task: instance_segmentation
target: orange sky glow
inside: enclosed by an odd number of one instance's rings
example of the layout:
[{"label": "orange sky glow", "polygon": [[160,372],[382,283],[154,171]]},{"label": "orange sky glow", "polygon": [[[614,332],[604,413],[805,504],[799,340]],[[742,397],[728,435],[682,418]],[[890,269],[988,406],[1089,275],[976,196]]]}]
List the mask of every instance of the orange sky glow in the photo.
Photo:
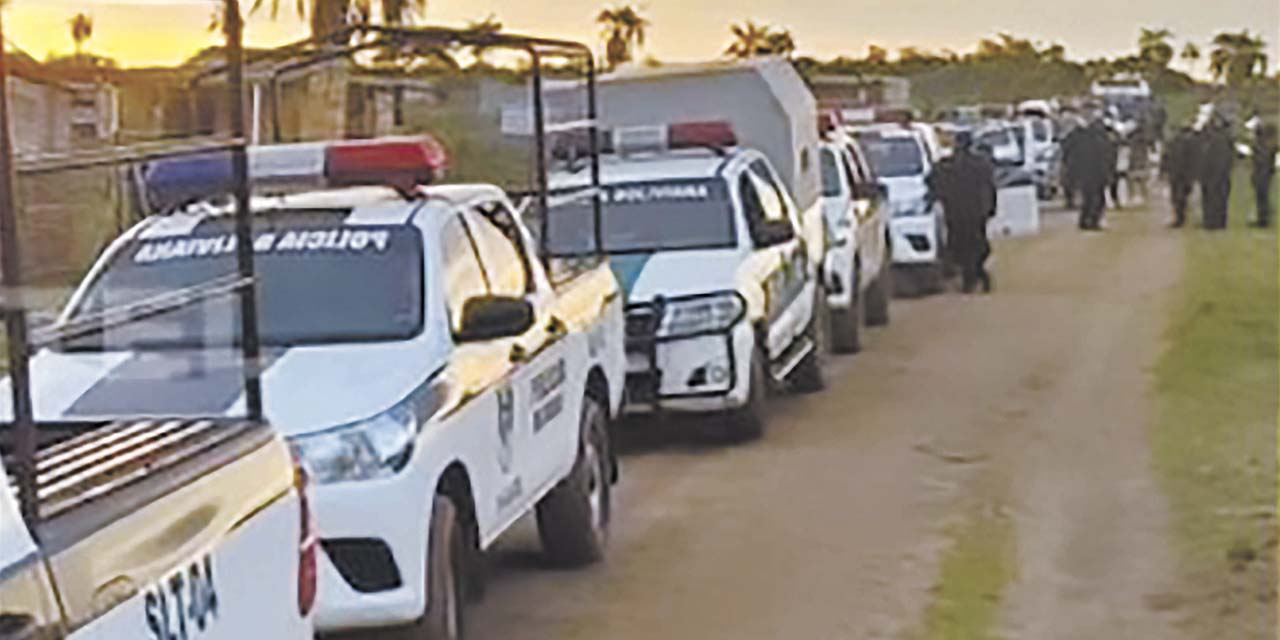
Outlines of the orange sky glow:
[{"label": "orange sky glow", "polygon": [[[1139,27],[1168,27],[1175,33],[1177,48],[1188,38],[1203,46],[1219,30],[1248,28],[1267,39],[1273,63],[1280,57],[1280,3],[1275,0],[1128,0],[1119,3],[1112,0],[847,0],[705,0],[693,3],[674,0],[643,0],[637,4],[652,22],[643,55],[665,60],[703,59],[720,55],[728,41],[728,24],[747,19],[792,29],[802,53],[827,58],[840,54],[859,56],[873,43],[893,49],[911,44],[929,49],[971,50],[979,38],[1006,31],[1042,42],[1061,42],[1075,59],[1132,52]],[[217,0],[9,0],[4,16],[6,32],[17,46],[37,57],[72,51],[68,20],[80,10],[93,16],[96,30],[85,51],[117,58],[124,66],[173,65],[220,38],[208,29]],[[599,32],[592,19],[605,3],[598,0],[430,0],[426,18],[434,23],[462,25],[494,13],[510,30],[576,39],[598,44]],[[307,35],[305,22],[293,13],[294,0],[282,0],[280,15],[273,21],[265,10],[251,18],[246,37],[255,47],[279,44]]]}]

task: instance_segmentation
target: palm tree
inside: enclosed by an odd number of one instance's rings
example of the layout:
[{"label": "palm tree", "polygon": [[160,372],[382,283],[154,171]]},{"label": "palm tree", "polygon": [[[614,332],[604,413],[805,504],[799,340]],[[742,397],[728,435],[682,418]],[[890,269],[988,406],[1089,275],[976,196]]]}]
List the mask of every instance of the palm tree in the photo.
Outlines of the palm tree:
[{"label": "palm tree", "polygon": [[1169,41],[1174,35],[1170,30],[1162,28],[1158,29],[1141,28],[1138,40],[1139,58],[1154,70],[1162,70],[1168,67],[1174,56],[1174,50]]},{"label": "palm tree", "polygon": [[1229,86],[1238,86],[1255,76],[1265,76],[1268,64],[1265,48],[1265,43],[1262,38],[1251,35],[1247,29],[1239,33],[1222,32],[1216,35],[1213,40],[1214,49],[1210,53],[1210,70],[1215,79],[1226,82]]},{"label": "palm tree", "polygon": [[1187,64],[1188,72],[1194,72],[1196,64],[1202,56],[1200,48],[1193,42],[1187,42],[1184,46],[1179,57]]},{"label": "palm tree", "polygon": [[646,29],[652,24],[640,14],[638,10],[630,5],[624,5],[620,7],[602,9],[595,21],[602,26],[606,46],[605,59],[607,67],[611,69],[634,59],[634,48],[645,45]]},{"label": "palm tree", "polygon": [[769,33],[766,39],[767,47],[767,53],[773,55],[779,55],[789,58],[795,53],[797,46],[793,35],[789,29],[781,29]]},{"label": "palm tree", "polygon": [[78,13],[69,21],[71,32],[71,36],[75,46],[75,53],[77,57],[81,56],[84,43],[93,36],[93,19],[85,13]]},{"label": "palm tree", "polygon": [[[351,25],[370,22],[373,16],[374,0],[294,0],[295,8],[299,16],[307,16],[309,11],[311,33],[313,37],[319,37],[336,32]],[[390,24],[404,24],[412,21],[414,17],[425,11],[428,0],[379,0],[383,22]],[[281,0],[269,0],[272,17],[278,15]],[[257,11],[267,4],[268,0],[254,0],[250,11]]]},{"label": "palm tree", "polygon": [[744,23],[731,25],[730,30],[734,40],[725,51],[725,55],[742,59],[756,56],[768,50],[769,46],[770,30],[766,25],[758,25],[749,19]]}]

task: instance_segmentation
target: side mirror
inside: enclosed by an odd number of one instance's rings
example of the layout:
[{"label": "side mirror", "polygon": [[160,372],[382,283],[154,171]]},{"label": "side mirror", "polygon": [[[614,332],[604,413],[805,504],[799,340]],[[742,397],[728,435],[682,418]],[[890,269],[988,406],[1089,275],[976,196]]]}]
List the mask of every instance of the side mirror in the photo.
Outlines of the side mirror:
[{"label": "side mirror", "polygon": [[758,247],[769,247],[784,243],[793,239],[796,234],[790,222],[783,220],[764,221],[757,229],[753,239]]},{"label": "side mirror", "polygon": [[460,342],[474,342],[519,336],[525,333],[534,325],[535,315],[532,304],[524,299],[500,296],[479,296],[467,300],[463,307],[460,328],[455,337]]}]

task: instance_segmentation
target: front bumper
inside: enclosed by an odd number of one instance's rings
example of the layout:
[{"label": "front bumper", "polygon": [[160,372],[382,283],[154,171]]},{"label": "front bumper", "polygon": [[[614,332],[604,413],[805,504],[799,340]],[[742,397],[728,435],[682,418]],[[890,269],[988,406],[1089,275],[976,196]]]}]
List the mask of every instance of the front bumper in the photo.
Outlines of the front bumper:
[{"label": "front bumper", "polygon": [[749,394],[750,360],[755,339],[748,324],[740,321],[728,330],[676,337],[655,337],[655,308],[651,305],[639,304],[628,307],[627,326],[626,409],[628,413],[651,413],[656,411],[711,412],[729,410],[743,406]]},{"label": "front bumper", "polygon": [[[426,606],[426,570],[431,502],[429,477],[421,456],[415,455],[407,467],[395,476],[381,479],[313,486],[312,505],[324,551],[319,558],[319,588],[315,616],[316,629],[323,632],[396,626],[412,622],[422,615]],[[350,564],[340,567],[332,552],[336,543],[359,544],[388,551],[390,567],[361,567],[366,574],[371,571],[390,571],[396,580],[381,580],[371,588],[368,580],[351,580],[353,568]]]},{"label": "front bumper", "polygon": [[892,239],[892,256],[894,264],[915,264],[934,263],[940,260],[940,250],[939,225],[934,215],[922,216],[897,217],[890,220],[889,226]]}]

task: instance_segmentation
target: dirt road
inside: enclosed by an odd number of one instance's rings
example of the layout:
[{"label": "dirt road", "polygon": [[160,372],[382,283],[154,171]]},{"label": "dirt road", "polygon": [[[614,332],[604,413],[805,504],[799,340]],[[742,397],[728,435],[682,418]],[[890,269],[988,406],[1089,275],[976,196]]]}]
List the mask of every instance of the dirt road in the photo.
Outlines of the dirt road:
[{"label": "dirt road", "polygon": [[1165,533],[1165,507],[1147,466],[1148,366],[1158,352],[1168,289],[1181,272],[1177,241],[1153,215],[1119,214],[1106,234],[1081,236],[1063,214],[1047,216],[1047,231],[1038,237],[1001,242],[997,247],[997,293],[989,297],[942,296],[895,303],[892,326],[874,333],[865,353],[835,361],[826,393],[780,400],[765,439],[749,445],[725,448],[702,442],[693,424],[643,424],[624,435],[624,468],[610,557],[606,564],[584,571],[554,571],[539,566],[536,538],[528,522],[502,545],[487,600],[471,612],[469,634],[478,639],[901,638],[918,630],[934,601],[941,560],[953,542],[948,532],[976,510],[1010,521],[1017,567],[998,605],[998,630],[1011,638],[1177,638],[1160,600],[1174,573]]}]

